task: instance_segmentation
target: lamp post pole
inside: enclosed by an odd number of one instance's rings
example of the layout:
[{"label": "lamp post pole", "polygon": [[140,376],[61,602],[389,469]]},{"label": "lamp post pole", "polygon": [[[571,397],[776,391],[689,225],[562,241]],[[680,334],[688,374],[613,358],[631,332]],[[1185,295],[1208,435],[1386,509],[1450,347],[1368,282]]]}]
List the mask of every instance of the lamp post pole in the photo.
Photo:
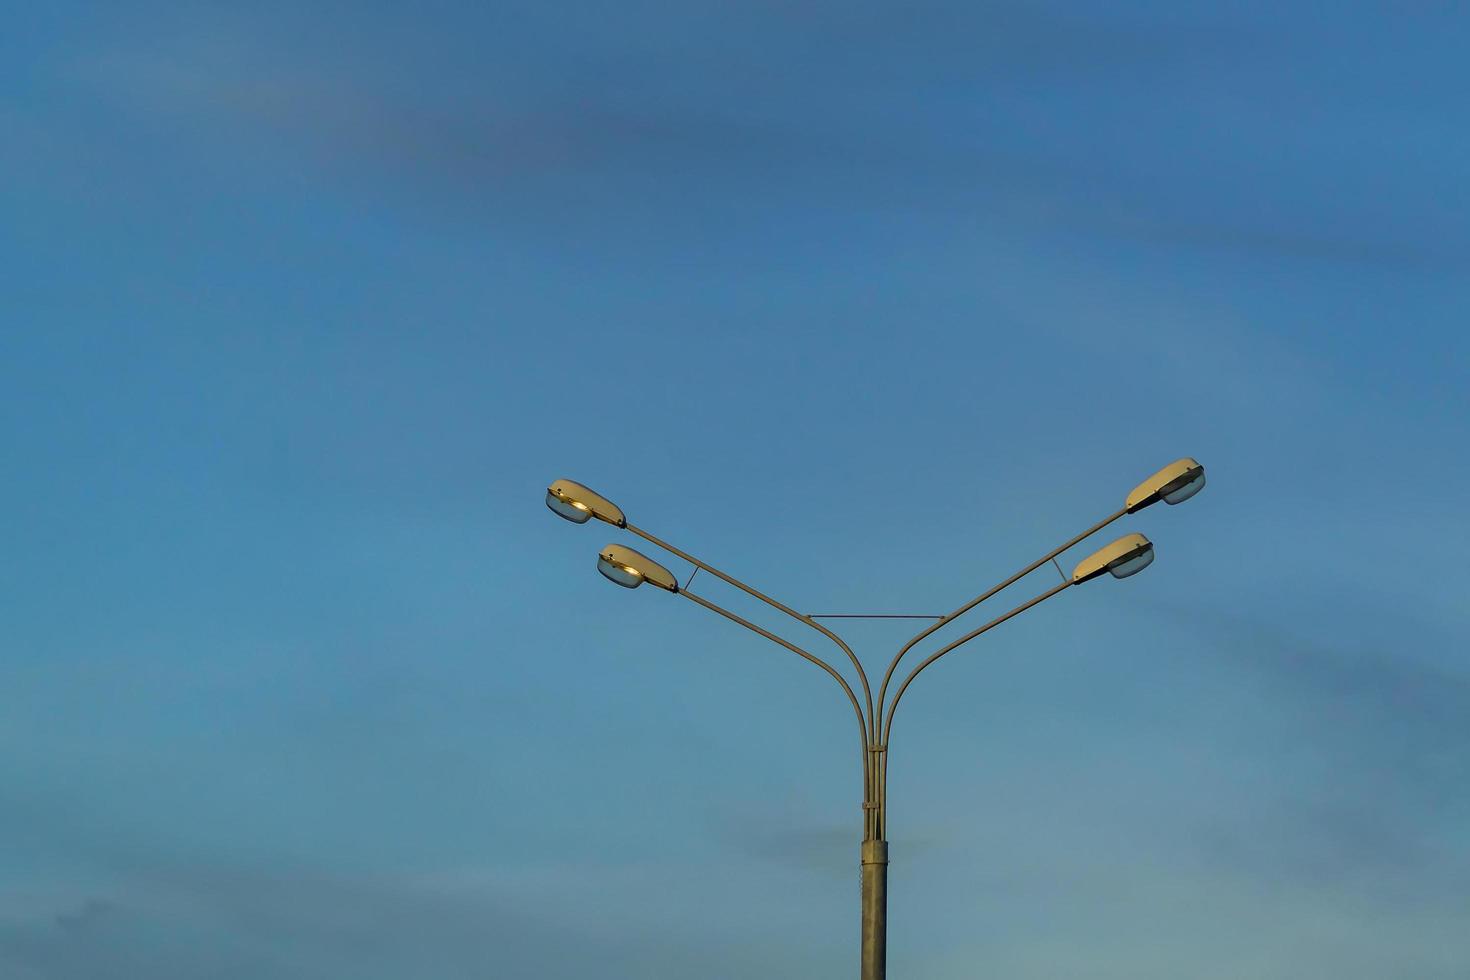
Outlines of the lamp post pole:
[{"label": "lamp post pole", "polygon": [[863,841],[861,853],[862,896],[860,980],[883,980],[886,976],[888,842],[883,840]]},{"label": "lamp post pole", "polygon": [[[1069,588],[1108,573],[1123,579],[1143,569],[1153,560],[1153,545],[1141,534],[1126,535],[1085,558],[1060,583],[935,651],[907,674],[888,703],[886,694],[900,662],[911,649],[941,628],[1108,525],[1155,502],[1181,503],[1205,485],[1203,466],[1186,457],[1157,472],[1129,494],[1125,506],[950,613],[942,616],[849,616],[843,618],[914,618],[935,620],[900,648],[888,665],[875,702],[864,667],[847,643],[819,620],[838,617],[804,615],[628,522],[620,508],[585,486],[561,479],[549,486],[546,501],[552,511],[575,524],[595,518],[628,531],[693,565],[694,571],[682,587],[670,570],[635,550],[615,544],[604,547],[598,561],[599,572],[615,583],[631,589],[646,583],[684,597],[780,645],[824,670],[842,687],[859,723],[861,741],[864,832],[860,850],[861,892],[860,980],[886,980],[888,847],[886,838],[888,751],[894,713],[904,693],[917,676],[941,657],[998,625]],[[826,661],[687,588],[699,571],[704,571],[822,634],[842,650],[861,681],[862,701],[842,673]]]}]

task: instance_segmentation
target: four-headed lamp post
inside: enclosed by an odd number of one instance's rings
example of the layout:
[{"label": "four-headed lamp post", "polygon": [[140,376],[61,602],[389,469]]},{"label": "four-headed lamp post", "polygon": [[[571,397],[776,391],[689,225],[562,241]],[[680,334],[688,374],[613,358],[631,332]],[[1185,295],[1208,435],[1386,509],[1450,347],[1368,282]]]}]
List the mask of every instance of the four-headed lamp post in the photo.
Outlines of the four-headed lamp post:
[{"label": "four-headed lamp post", "polygon": [[1196,494],[1205,484],[1204,466],[1188,457],[1168,465],[1141,483],[1128,495],[1123,507],[947,615],[932,618],[936,620],[903,645],[888,665],[875,703],[866,673],[848,644],[821,622],[814,616],[800,613],[628,522],[621,508],[585,486],[568,480],[557,480],[547,489],[546,504],[557,515],[580,525],[594,518],[625,530],[674,555],[822,634],[846,655],[861,682],[862,702],[843,674],[826,661],[680,585],[673,572],[641,553],[620,544],[609,544],[600,551],[597,566],[603,575],[620,586],[635,588],[645,583],[688,599],[776,643],[824,670],[839,684],[853,708],[860,729],[863,788],[864,837],[861,846],[861,980],[883,980],[886,973],[886,929],[888,844],[886,838],[887,752],[895,708],[913,680],[939,658],[1016,615],[1076,585],[1110,574],[1121,579],[1139,572],[1154,560],[1153,544],[1142,534],[1129,533],[1084,558],[1060,583],[936,650],[909,672],[886,702],[889,685],[901,660],[917,644],[979,604],[1108,525],[1157,502],[1177,504]]}]

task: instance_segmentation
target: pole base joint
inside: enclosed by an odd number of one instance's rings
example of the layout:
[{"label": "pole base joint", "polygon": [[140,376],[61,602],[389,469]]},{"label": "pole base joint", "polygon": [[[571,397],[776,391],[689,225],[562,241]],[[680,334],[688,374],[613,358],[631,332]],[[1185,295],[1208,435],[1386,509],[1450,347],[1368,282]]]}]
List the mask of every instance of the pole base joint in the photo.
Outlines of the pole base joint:
[{"label": "pole base joint", "polygon": [[888,865],[888,842],[884,840],[867,840],[862,842],[861,849],[861,865]]}]

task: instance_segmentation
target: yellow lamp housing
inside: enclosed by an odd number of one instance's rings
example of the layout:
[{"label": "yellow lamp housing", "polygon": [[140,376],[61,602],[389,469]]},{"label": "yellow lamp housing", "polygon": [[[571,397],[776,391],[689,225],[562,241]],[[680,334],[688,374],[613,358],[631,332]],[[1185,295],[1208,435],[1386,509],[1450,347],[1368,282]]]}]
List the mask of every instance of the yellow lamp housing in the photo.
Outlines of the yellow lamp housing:
[{"label": "yellow lamp housing", "polygon": [[1157,472],[1141,483],[1126,498],[1126,509],[1128,513],[1133,513],[1161,500],[1171,505],[1180,503],[1197,493],[1205,484],[1204,467],[1193,458],[1186,457],[1175,461]]},{"label": "yellow lamp housing", "polygon": [[1074,568],[1073,583],[1078,584],[1099,576],[1105,572],[1111,573],[1115,578],[1125,578],[1140,571],[1153,561],[1154,551],[1152,543],[1142,534],[1134,533],[1120,538],[1087,557]]},{"label": "yellow lamp housing", "polygon": [[636,588],[645,581],[659,588],[672,592],[678,592],[677,580],[670,571],[636,550],[618,544],[608,544],[599,553],[598,570],[611,581],[627,588]]},{"label": "yellow lamp housing", "polygon": [[623,513],[615,504],[585,486],[570,480],[557,479],[548,487],[546,501],[548,508],[561,517],[574,523],[581,524],[594,517],[618,527],[626,527],[627,522]]}]

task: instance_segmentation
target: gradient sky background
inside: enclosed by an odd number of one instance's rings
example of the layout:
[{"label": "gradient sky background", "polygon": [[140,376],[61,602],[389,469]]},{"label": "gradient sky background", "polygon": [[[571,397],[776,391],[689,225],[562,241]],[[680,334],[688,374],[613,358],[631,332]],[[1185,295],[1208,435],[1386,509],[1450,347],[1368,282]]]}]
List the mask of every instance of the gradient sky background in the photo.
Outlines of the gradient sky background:
[{"label": "gradient sky background", "polygon": [[[595,549],[622,533],[556,521],[541,504],[550,478],[582,479],[622,504],[634,521],[807,611],[939,612],[953,607],[1115,508],[1137,479],[1185,453],[1210,467],[1202,496],[1121,523],[1155,539],[1159,560],[1141,577],[1074,590],[945,660],[907,695],[893,745],[890,963],[894,977],[1432,979],[1470,977],[1470,684],[1467,531],[1470,12],[1453,3],[927,3],[257,3],[0,3],[0,426],[5,560],[0,565],[0,979],[845,978],[856,973],[859,792],[851,714],[828,677],[677,597],[612,588],[594,573]],[[869,623],[849,635],[872,665],[905,638],[901,624]],[[1016,603],[1050,584],[1046,569],[1002,597]]]}]

